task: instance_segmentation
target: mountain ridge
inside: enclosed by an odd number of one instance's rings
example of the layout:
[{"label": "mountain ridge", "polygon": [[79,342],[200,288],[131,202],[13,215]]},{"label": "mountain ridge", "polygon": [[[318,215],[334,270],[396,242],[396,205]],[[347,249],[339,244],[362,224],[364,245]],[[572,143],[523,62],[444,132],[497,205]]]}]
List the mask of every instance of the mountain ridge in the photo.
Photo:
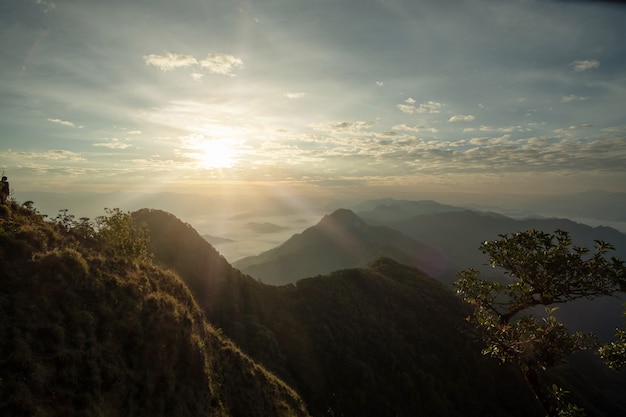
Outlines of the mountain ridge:
[{"label": "mountain ridge", "polygon": [[332,213],[324,216],[317,224],[290,238],[275,248],[256,256],[246,257],[232,264],[246,273],[267,283],[278,285],[293,282],[299,279],[326,273],[339,269],[362,266],[382,256],[388,256],[421,269],[433,276],[446,277],[449,282],[452,278],[447,273],[447,262],[444,255],[430,247],[405,235],[401,232],[384,226],[375,226],[367,224],[349,209],[338,209]]},{"label": "mountain ridge", "polygon": [[103,240],[83,223],[73,223],[70,216],[58,221],[47,221],[28,204],[23,206],[11,202],[0,206],[0,333],[0,414],[14,416],[143,416],[147,415],[169,417],[200,415],[220,417],[239,416],[296,415],[304,417],[309,415],[300,397],[286,384],[250,358],[206,321],[191,291],[177,275],[140,258],[131,258],[116,245],[121,235],[110,234],[112,241]]}]

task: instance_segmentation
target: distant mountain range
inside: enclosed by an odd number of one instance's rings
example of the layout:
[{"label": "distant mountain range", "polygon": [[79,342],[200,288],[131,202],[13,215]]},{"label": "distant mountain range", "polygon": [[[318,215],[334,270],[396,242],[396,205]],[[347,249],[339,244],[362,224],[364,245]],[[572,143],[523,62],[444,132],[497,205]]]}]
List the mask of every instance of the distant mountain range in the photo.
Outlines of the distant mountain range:
[{"label": "distant mountain range", "polygon": [[[472,211],[458,207],[443,205],[430,201],[413,201],[385,199],[365,202],[355,207],[363,210],[358,217],[352,210],[340,209],[325,217],[317,224],[290,238],[282,244],[259,255],[244,258],[232,264],[241,271],[269,284],[278,285],[295,282],[300,279],[327,273],[336,270],[363,266],[382,256],[416,267],[449,286],[458,278],[457,273],[460,269],[476,268],[494,279],[502,274],[486,265],[487,258],[478,248],[483,241],[497,239],[499,235],[532,229],[553,232],[558,229],[568,231],[575,245],[593,248],[596,240],[608,241],[617,249],[611,254],[622,259],[626,259],[626,235],[610,227],[592,227],[565,219],[533,219],[517,220],[496,213]],[[562,319],[576,329],[596,332],[604,339],[610,339],[616,327],[622,324],[621,312],[623,299],[607,297],[593,302],[581,301],[562,307],[559,313]]]},{"label": "distant mountain range", "polygon": [[399,231],[385,226],[373,226],[366,223],[348,209],[339,209],[331,214],[323,217],[319,223],[292,237],[281,245],[257,256],[247,257],[233,263],[235,267],[269,284],[279,285],[294,282],[300,279],[323,274],[342,269],[364,266],[370,262],[381,257],[388,257],[420,269],[430,275],[450,283],[455,276],[449,267],[449,262],[442,253],[413,239]]},{"label": "distant mountain range", "polygon": [[231,239],[215,236],[208,234],[203,234],[202,237],[206,239],[210,244],[215,245],[220,245],[218,244],[233,242],[233,240]]}]

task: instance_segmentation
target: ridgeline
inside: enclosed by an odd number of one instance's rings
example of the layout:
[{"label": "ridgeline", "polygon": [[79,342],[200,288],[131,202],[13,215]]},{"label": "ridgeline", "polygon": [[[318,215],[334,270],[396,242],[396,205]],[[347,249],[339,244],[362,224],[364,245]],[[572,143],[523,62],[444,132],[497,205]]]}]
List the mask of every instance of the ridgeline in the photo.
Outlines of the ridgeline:
[{"label": "ridgeline", "polygon": [[[140,251],[128,250],[120,225],[128,227],[127,214],[111,210],[108,217],[100,219],[100,228],[96,229],[84,220],[76,221],[67,212],[53,221],[48,221],[28,204],[21,206],[13,202],[0,207],[0,401],[0,416],[261,416],[308,416],[304,404],[293,390],[247,356],[208,324],[189,290],[176,274],[156,266]],[[141,229],[130,229],[137,233],[134,240],[141,243]]]}]

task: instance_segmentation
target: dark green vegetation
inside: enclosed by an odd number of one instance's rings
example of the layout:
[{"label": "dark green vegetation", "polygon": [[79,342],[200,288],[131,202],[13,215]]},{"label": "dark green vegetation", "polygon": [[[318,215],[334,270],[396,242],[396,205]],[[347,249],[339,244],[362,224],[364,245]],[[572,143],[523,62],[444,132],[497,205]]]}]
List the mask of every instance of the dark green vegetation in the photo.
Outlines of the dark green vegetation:
[{"label": "dark green vegetation", "polygon": [[76,221],[65,211],[54,222],[46,221],[27,203],[23,206],[12,203],[0,207],[0,416],[305,416],[304,405],[294,391],[245,355],[234,345],[208,325],[189,290],[175,274],[153,265],[146,250],[147,231],[133,223],[129,215],[114,209],[98,220],[96,229],[86,219]]},{"label": "dark green vegetation", "polygon": [[147,224],[151,232],[151,246],[156,261],[176,270],[198,296],[208,318],[247,353],[271,369],[300,392],[313,415],[378,416],[382,415],[477,416],[539,416],[531,393],[518,373],[482,357],[465,330],[469,330],[465,318],[470,312],[450,290],[417,270],[387,259],[378,261],[366,269],[350,269],[299,281],[296,285],[275,287],[263,284],[233,268],[194,230],[166,212],[144,209],[134,214],[136,219]]},{"label": "dark green vegetation", "polygon": [[[565,392],[555,384],[547,382],[550,376],[547,371],[562,363],[574,353],[597,348],[598,344],[593,334],[578,332],[570,333],[555,315],[559,305],[583,298],[592,299],[621,292],[626,286],[626,268],[623,262],[614,257],[609,259],[607,255],[612,246],[597,240],[595,253],[591,254],[587,248],[574,246],[567,232],[558,230],[553,234],[530,230],[509,235],[501,235],[499,240],[483,242],[482,251],[489,256],[489,264],[493,267],[502,268],[508,279],[503,282],[480,279],[478,270],[472,269],[461,272],[461,279],[456,283],[458,291],[473,308],[472,323],[477,327],[479,336],[486,344],[483,354],[495,357],[502,363],[510,363],[518,367],[547,415],[556,417],[584,415],[579,407],[565,400]],[[533,309],[538,306],[544,307],[546,314],[542,319]],[[609,363],[616,368],[614,361]]]},{"label": "dark green vegetation", "polygon": [[[445,286],[416,269],[382,258],[363,268],[341,270],[279,287],[267,285],[234,269],[196,230],[166,212],[144,209],[130,215],[113,209],[93,224],[85,219],[76,220],[65,211],[54,222],[46,221],[29,204],[0,206],[0,315],[0,415],[103,415],[195,415],[245,416],[306,415],[302,399],[313,416],[544,416],[518,370],[482,356],[466,318],[472,311]],[[591,416],[623,415],[626,406],[617,399],[626,397],[626,385],[605,367],[600,370],[584,358],[557,368],[554,377],[566,382]]]},{"label": "dark green vegetation", "polygon": [[388,257],[401,263],[417,267],[431,276],[451,284],[456,277],[448,265],[448,261],[442,253],[411,238],[399,231],[383,226],[373,226],[366,223],[348,209],[340,209],[325,217],[316,225],[292,237],[278,247],[256,256],[247,257],[236,262],[232,265],[266,283],[277,285],[296,282],[297,280],[348,268],[363,267],[373,260],[383,257]]}]

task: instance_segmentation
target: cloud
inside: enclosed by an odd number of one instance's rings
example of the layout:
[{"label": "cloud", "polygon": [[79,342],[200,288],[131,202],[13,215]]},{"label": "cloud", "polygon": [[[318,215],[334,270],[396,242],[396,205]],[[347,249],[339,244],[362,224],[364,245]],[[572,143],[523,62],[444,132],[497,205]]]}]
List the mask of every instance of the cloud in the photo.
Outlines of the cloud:
[{"label": "cloud", "polygon": [[52,123],[58,124],[63,126],[75,128],[83,128],[83,126],[78,126],[74,123],[70,121],[63,120],[54,118],[48,118],[47,120]]},{"label": "cloud", "polygon": [[425,114],[423,113],[432,114],[440,113],[442,108],[443,108],[444,104],[437,102],[433,101],[429,101],[425,103],[421,103],[418,107],[413,105],[417,102],[413,98],[409,98],[404,101],[405,104],[398,104],[397,107],[402,111],[409,114],[416,113]]},{"label": "cloud", "polygon": [[380,87],[384,86],[384,82],[380,81],[376,81],[376,85]]},{"label": "cloud", "polygon": [[475,116],[471,115],[453,115],[448,121],[449,122],[475,121]]},{"label": "cloud", "polygon": [[400,124],[392,127],[392,130],[397,130],[415,132],[423,132],[425,131],[433,133],[437,133],[439,129],[433,128],[428,128],[424,126],[420,125],[414,125]]},{"label": "cloud", "polygon": [[44,13],[48,13],[47,12],[56,8],[56,4],[53,1],[49,0],[34,0],[35,4],[39,5]]},{"label": "cloud", "polygon": [[304,92],[298,92],[294,93],[290,92],[286,92],[288,93],[284,93],[283,96],[290,99],[296,99],[304,97],[307,94]]},{"label": "cloud", "polygon": [[204,74],[193,72],[195,73],[191,73],[191,76],[194,80],[199,81],[203,78]]},{"label": "cloud", "polygon": [[557,133],[564,133],[570,131],[592,128],[594,126],[591,124],[583,124],[579,125],[572,125],[568,127],[564,128],[555,129],[554,132]]},{"label": "cloud", "polygon": [[570,65],[573,69],[574,71],[579,72],[585,71],[598,68],[600,66],[600,62],[592,59],[593,60],[581,60],[573,61]]},{"label": "cloud", "polygon": [[25,159],[32,160],[36,160],[41,159],[41,160],[64,161],[70,161],[74,162],[79,161],[83,161],[85,160],[82,156],[75,152],[66,150],[56,150],[48,150],[44,152],[17,152],[13,154]]},{"label": "cloud", "polygon": [[114,138],[109,142],[97,143],[93,144],[93,146],[100,147],[104,147],[112,149],[125,149],[131,147],[132,145],[125,143],[121,142],[118,138]]},{"label": "cloud", "polygon": [[589,97],[580,97],[572,94],[572,95],[567,96],[563,96],[561,100],[561,103],[569,103],[577,101],[583,101],[588,100]]},{"label": "cloud", "polygon": [[190,55],[171,52],[167,52],[161,55],[153,54],[144,56],[143,58],[146,64],[154,66],[165,72],[178,68],[183,68],[193,66],[198,64],[198,62],[194,57]]},{"label": "cloud", "polygon": [[364,129],[368,129],[373,126],[373,122],[361,121],[351,122],[347,122],[332,122],[314,123],[309,126],[313,129],[318,131],[333,132],[359,132]]},{"label": "cloud", "polygon": [[243,67],[243,63],[241,59],[228,54],[214,53],[210,53],[205,59],[200,61],[200,66],[203,68],[208,69],[210,73],[234,76],[233,70]]}]

